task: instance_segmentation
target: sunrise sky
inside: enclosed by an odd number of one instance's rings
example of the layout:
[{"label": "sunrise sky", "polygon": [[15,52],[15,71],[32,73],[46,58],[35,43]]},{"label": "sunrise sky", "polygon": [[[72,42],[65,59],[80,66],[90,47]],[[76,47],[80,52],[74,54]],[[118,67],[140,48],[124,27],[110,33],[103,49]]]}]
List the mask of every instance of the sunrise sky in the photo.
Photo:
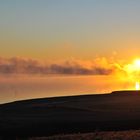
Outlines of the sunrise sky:
[{"label": "sunrise sky", "polygon": [[[26,93],[30,91],[34,86],[39,85],[38,91],[39,90],[42,82],[38,84],[32,82],[27,84],[25,78],[17,87],[17,81],[15,82],[13,78],[9,80],[2,76],[13,74],[38,74],[67,75],[77,76],[86,75],[102,76],[102,80],[98,77],[93,77],[96,79],[83,83],[76,82],[79,78],[74,77],[74,79],[66,79],[60,84],[53,82],[56,80],[51,80],[51,86],[50,83],[46,82],[48,87],[56,88],[57,91],[46,91],[50,94],[45,94],[46,90],[42,90],[42,94],[37,93],[34,97],[32,92],[28,97],[24,92],[24,97],[20,95],[20,99],[24,98],[63,95],[67,95],[84,93],[112,91],[118,89],[131,89],[136,82],[138,87],[140,71],[140,15],[139,17],[140,9],[140,0],[0,0],[0,73],[2,77],[0,80],[0,91],[9,93],[5,95],[1,94],[1,102],[19,99],[15,95],[18,87],[22,86]],[[14,88],[12,98],[10,95],[11,87]],[[3,83],[7,83],[8,87],[3,87]],[[115,85],[108,85],[108,80],[110,84],[113,81]],[[107,82],[105,79],[103,76],[107,76]],[[109,78],[109,76],[115,76],[115,78]],[[81,85],[86,88],[82,89],[81,90]],[[27,91],[28,87],[32,88]],[[16,84],[11,86],[11,84],[15,83]],[[74,88],[76,84],[78,87]]]},{"label": "sunrise sky", "polygon": [[[138,0],[11,0],[1,0],[0,3],[0,54],[1,57],[14,57],[16,56],[41,59],[68,59],[73,57],[80,59],[92,59],[98,56],[102,56],[106,57],[110,56],[114,54],[119,58],[128,59],[128,58],[138,56],[140,51],[140,31],[139,27],[140,23],[140,1]],[[127,51],[127,53],[122,53]]]}]

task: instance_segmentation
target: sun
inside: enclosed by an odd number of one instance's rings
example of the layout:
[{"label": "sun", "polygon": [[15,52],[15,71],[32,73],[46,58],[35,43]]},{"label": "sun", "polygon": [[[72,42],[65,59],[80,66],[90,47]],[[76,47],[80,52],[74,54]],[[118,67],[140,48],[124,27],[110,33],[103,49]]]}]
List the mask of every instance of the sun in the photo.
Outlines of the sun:
[{"label": "sun", "polygon": [[140,69],[140,59],[135,59],[133,63],[134,67],[138,69]]},{"label": "sun", "polygon": [[135,74],[140,72],[140,59],[135,59],[133,62],[124,66],[124,70],[128,73],[132,75],[135,73]]},{"label": "sun", "polygon": [[139,83],[140,75],[140,59],[138,58],[136,59],[135,59],[131,62],[133,63],[130,63],[124,66],[124,69],[128,76],[128,80],[130,80],[134,82],[135,82],[135,90],[140,90],[140,81]]}]

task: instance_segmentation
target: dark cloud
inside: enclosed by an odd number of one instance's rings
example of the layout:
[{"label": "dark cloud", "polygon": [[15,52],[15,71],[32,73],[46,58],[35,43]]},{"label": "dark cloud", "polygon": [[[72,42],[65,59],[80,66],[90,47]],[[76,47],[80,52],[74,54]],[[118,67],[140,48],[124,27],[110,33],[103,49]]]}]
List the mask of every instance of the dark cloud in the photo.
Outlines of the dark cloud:
[{"label": "dark cloud", "polygon": [[58,74],[68,74],[83,75],[106,75],[111,73],[112,71],[111,69],[99,68],[94,67],[92,68],[88,68],[81,66],[76,65],[74,66],[70,65],[72,66],[62,65],[56,64],[52,64],[49,68],[51,73]]},{"label": "dark cloud", "polygon": [[68,61],[61,63],[43,64],[36,60],[29,59],[15,58],[3,59],[5,58],[0,58],[0,74],[59,74],[76,75],[107,75],[112,74],[115,70],[116,68],[109,65],[111,64],[104,66],[104,64],[100,64],[98,59],[98,65],[93,62],[91,66],[89,68],[87,65],[80,63],[79,62],[74,60],[72,61]]}]

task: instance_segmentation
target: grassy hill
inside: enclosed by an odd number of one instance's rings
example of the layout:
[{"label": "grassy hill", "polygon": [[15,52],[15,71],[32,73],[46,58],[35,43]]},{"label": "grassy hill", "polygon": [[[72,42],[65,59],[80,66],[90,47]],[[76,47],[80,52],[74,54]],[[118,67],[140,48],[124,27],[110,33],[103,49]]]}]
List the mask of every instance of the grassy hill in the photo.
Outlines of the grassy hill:
[{"label": "grassy hill", "polygon": [[79,96],[59,97],[51,98],[37,99],[18,101],[14,102],[0,105],[0,134],[4,136],[6,135],[13,136],[47,136],[59,134],[78,133],[98,131],[119,130],[140,129],[140,91],[117,91],[110,94],[94,95],[83,95]]}]

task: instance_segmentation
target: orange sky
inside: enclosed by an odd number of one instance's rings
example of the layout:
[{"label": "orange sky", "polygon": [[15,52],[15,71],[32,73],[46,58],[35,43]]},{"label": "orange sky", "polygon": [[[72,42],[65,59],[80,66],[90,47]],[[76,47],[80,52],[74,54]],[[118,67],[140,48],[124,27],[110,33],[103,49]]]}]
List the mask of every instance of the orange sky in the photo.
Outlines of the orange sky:
[{"label": "orange sky", "polygon": [[132,0],[124,1],[120,0],[114,1],[107,0],[106,2],[103,0],[99,1],[95,0],[91,1],[91,0],[84,1],[76,0],[67,1],[62,0],[58,1],[57,0],[49,1],[25,0],[23,2],[16,0],[12,2],[8,0],[9,1],[0,1],[0,16],[1,20],[0,29],[0,56],[5,57],[19,57],[39,59],[46,60],[62,60],[74,58],[80,59],[89,60],[93,59],[97,57],[110,57],[115,54],[116,59],[131,59],[139,56],[140,48],[140,40],[139,38],[140,34],[139,25],[140,21],[139,14],[140,10],[139,6],[140,2],[138,1],[130,1]]},{"label": "orange sky", "polygon": [[[0,1],[0,20],[1,18],[0,27],[0,76],[5,77],[0,80],[0,93],[5,93],[0,95],[2,102],[17,99],[36,97],[68,95],[83,93],[84,94],[96,92],[103,92],[122,89],[135,89],[135,82],[139,83],[140,75],[140,16],[139,17],[140,9],[140,1],[136,0],[118,0],[114,1],[110,0],[71,0],[67,1],[63,0],[22,0],[24,1],[16,0],[6,0],[4,1]],[[40,80],[40,83],[28,83],[28,78],[22,81],[20,85],[8,75],[14,76],[15,74],[22,78],[31,75],[34,77],[39,76],[49,77],[59,76],[59,80],[62,80],[61,85],[53,79],[50,84],[47,80],[47,85]],[[48,87],[53,87],[53,82],[56,91],[51,90],[46,90],[45,86]],[[18,91],[19,93],[18,97],[14,97],[13,94]],[[89,81],[85,83],[80,83],[84,78]],[[38,84],[37,94],[33,94],[37,90],[33,88]],[[18,86],[22,88],[24,92],[20,94],[21,90],[18,89]],[[39,89],[43,88],[42,93],[39,93]],[[75,76],[73,80],[68,78]],[[11,87],[13,91],[10,97]],[[66,77],[67,84],[63,78]],[[4,87],[4,82],[8,84]],[[84,76],[79,79],[78,76]],[[30,96],[25,93],[30,93],[31,92]],[[50,92],[49,95],[45,93]],[[89,79],[88,76],[92,76]]]}]

